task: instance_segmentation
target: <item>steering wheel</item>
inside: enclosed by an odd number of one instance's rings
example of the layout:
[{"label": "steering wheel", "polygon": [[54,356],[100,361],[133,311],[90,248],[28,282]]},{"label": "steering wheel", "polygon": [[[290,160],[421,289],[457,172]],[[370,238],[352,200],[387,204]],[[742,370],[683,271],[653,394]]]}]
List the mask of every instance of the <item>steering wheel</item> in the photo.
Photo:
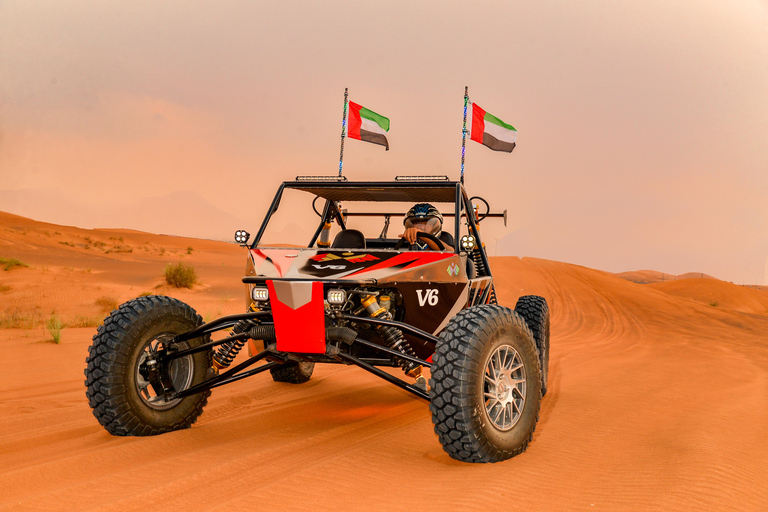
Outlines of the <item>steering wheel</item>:
[{"label": "steering wheel", "polygon": [[[429,233],[423,232],[417,232],[417,238],[424,238],[425,243],[433,250],[437,250],[442,251],[446,250],[445,244],[437,237]],[[400,249],[409,241],[404,237],[397,242],[394,248],[396,250]]]},{"label": "steering wheel", "polygon": [[471,205],[473,200],[477,199],[485,204],[486,208],[485,214],[481,214],[478,210],[478,217],[477,221],[478,223],[484,219],[490,212],[490,208],[489,204],[486,200],[479,196],[474,196],[470,198],[470,203]]}]

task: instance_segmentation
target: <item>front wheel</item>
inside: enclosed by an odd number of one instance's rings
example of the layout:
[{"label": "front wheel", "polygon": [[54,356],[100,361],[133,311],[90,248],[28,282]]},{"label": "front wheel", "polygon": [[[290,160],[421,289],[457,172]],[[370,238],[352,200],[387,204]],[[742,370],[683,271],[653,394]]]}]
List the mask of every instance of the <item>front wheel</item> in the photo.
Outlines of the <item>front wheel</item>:
[{"label": "front wheel", "polygon": [[527,448],[538,420],[541,395],[541,378],[538,353],[530,330],[523,319],[510,309],[494,305],[481,305],[466,309],[453,318],[441,334],[434,357],[430,382],[431,411],[435,431],[444,449],[452,458],[466,462],[498,462],[522,453]]},{"label": "front wheel", "polygon": [[[110,314],[99,328],[90,347],[85,372],[86,395],[94,415],[106,430],[114,435],[148,436],[190,427],[202,412],[210,394],[210,390],[185,397],[166,400],[163,393],[152,385],[148,375],[146,362],[168,348],[168,343],[173,337],[202,325],[203,320],[190,306],[176,299],[163,296],[150,296],[134,299],[124,304]],[[167,376],[177,392],[203,382],[211,365],[211,351],[203,351],[173,360],[169,363]],[[209,340],[207,336],[174,345],[180,350],[198,346]]]}]

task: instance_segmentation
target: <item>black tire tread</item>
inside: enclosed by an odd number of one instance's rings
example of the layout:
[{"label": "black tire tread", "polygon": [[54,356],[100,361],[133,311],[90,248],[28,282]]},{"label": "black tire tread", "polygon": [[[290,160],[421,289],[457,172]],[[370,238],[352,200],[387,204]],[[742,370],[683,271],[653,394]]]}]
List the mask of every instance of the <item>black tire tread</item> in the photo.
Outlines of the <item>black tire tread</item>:
[{"label": "black tire tread", "polygon": [[299,384],[309,381],[312,375],[314,367],[314,363],[310,363],[306,364],[304,370],[296,363],[290,362],[292,363],[286,363],[270,369],[270,372],[274,381],[286,383]]},{"label": "black tire tread", "polygon": [[[430,405],[435,431],[444,449],[452,458],[465,462],[497,462],[517,455],[525,451],[532,438],[535,427],[535,422],[529,435],[520,446],[513,450],[506,450],[493,446],[478,435],[473,418],[476,412],[469,390],[472,382],[478,378],[477,373],[482,372],[477,363],[481,356],[482,346],[478,341],[481,336],[489,336],[498,328],[510,323],[523,330],[532,339],[532,334],[523,319],[509,308],[496,305],[480,305],[463,310],[452,319],[441,334],[441,342],[436,345],[430,381]],[[538,351],[533,342],[530,346],[538,362]],[[535,421],[538,421],[540,402],[536,402]]]},{"label": "black tire tread", "polygon": [[86,359],[85,379],[86,393],[92,412],[102,426],[110,433],[117,436],[142,436],[155,435],[174,430],[190,427],[197,419],[205,406],[210,395],[209,390],[189,398],[196,398],[198,402],[192,413],[172,424],[163,427],[159,427],[142,424],[141,419],[132,411],[123,390],[129,383],[124,382],[123,373],[129,363],[133,337],[138,336],[142,324],[169,315],[186,319],[202,326],[203,320],[191,307],[176,299],[164,296],[146,296],[128,301],[112,312],[98,328]]},{"label": "black tire tread", "polygon": [[533,337],[539,351],[540,363],[542,374],[542,397],[546,394],[547,388],[550,344],[549,335],[549,308],[546,300],[544,297],[533,295],[528,295],[519,297],[515,307],[515,311],[524,318],[533,335]]}]

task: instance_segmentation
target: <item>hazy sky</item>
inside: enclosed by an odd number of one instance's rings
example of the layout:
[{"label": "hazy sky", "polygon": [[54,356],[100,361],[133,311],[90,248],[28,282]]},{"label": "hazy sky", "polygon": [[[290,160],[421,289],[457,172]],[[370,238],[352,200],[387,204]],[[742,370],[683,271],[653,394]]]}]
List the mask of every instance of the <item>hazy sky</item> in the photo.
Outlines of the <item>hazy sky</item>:
[{"label": "hazy sky", "polygon": [[347,140],[344,171],[350,179],[389,179],[398,174],[444,174],[459,177],[463,86],[480,106],[518,128],[518,146],[510,156],[468,141],[465,178],[471,195],[484,195],[495,209],[509,209],[509,227],[487,221],[482,229],[492,253],[554,259],[612,271],[652,269],[673,273],[700,271],[740,283],[768,283],[768,21],[766,0],[580,1],[413,2],[315,1],[292,2],[224,1],[0,1],[0,190],[57,189],[64,196],[105,208],[123,201],[186,190],[198,193],[220,209],[252,222],[253,233],[278,182],[302,174],[337,173],[343,88],[350,87],[350,99],[390,118],[389,153],[379,146]]}]

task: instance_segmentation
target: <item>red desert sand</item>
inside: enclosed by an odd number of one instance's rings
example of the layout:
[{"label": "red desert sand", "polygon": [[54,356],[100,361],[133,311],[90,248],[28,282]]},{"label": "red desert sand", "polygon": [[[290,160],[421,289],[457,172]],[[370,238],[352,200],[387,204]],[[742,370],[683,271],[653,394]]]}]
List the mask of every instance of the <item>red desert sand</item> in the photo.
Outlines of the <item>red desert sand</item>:
[{"label": "red desert sand", "polygon": [[[0,510],[421,510],[563,510],[753,511],[768,510],[768,292],[711,279],[685,279],[644,285],[598,270],[546,260],[509,257],[491,259],[501,304],[513,305],[520,294],[540,294],[548,299],[552,313],[550,384],[533,440],[524,454],[499,464],[471,465],[450,460],[434,435],[427,403],[355,367],[318,365],[311,381],[302,385],[281,384],[261,375],[214,390],[206,410],[193,428],[149,438],[112,437],[96,422],[85,398],[83,368],[95,326],[111,307],[144,293],[167,294],[187,302],[207,319],[243,311],[245,254],[234,244],[118,230],[88,230],[42,223],[0,212],[0,258],[17,260],[29,266],[0,267],[0,467]],[[168,288],[162,277],[165,264],[181,262],[196,267],[199,283],[191,289]],[[44,323],[55,314],[66,326],[57,345]]]}]

